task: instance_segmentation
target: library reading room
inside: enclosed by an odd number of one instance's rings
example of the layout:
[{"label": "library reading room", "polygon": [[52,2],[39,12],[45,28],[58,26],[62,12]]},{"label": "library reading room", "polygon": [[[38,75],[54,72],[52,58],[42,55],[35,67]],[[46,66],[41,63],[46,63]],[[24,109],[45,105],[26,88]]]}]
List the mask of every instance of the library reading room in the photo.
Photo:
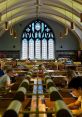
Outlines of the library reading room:
[{"label": "library reading room", "polygon": [[0,0],[0,117],[82,117],[82,0]]}]

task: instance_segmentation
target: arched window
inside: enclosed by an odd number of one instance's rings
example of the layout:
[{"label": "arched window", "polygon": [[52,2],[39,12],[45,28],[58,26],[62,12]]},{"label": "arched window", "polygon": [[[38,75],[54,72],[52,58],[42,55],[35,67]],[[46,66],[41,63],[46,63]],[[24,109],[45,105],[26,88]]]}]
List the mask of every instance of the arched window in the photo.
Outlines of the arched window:
[{"label": "arched window", "polygon": [[52,30],[47,24],[40,20],[36,20],[34,21],[30,24],[27,26],[26,27],[23,32],[22,37],[22,54],[21,58],[24,59],[28,59],[28,58],[32,59],[43,60],[47,60],[54,59],[55,57],[55,37]]}]

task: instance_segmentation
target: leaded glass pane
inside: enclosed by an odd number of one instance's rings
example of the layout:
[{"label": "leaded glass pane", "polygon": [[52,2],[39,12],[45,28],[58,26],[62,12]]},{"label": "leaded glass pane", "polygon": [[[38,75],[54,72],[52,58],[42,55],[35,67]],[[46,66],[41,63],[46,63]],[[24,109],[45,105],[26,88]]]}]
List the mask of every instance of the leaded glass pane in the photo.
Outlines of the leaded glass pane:
[{"label": "leaded glass pane", "polygon": [[35,40],[31,39],[29,41],[29,57],[30,59],[34,59],[34,41]]},{"label": "leaded glass pane", "polygon": [[47,41],[48,40],[44,39],[42,41],[42,59],[47,60]]},{"label": "leaded glass pane", "polygon": [[35,28],[38,32],[39,31],[41,27],[40,24],[41,23],[37,23],[35,24]]},{"label": "leaded glass pane", "polygon": [[37,59],[41,59],[41,53],[40,50],[41,52],[40,40],[38,38],[35,42],[35,58]]},{"label": "leaded glass pane", "polygon": [[48,59],[54,59],[54,44],[53,39],[49,39],[48,42]]},{"label": "leaded glass pane", "polygon": [[27,43],[27,39],[23,39],[22,42],[22,59],[27,59],[28,57],[27,53],[28,49],[27,47],[28,47]]}]

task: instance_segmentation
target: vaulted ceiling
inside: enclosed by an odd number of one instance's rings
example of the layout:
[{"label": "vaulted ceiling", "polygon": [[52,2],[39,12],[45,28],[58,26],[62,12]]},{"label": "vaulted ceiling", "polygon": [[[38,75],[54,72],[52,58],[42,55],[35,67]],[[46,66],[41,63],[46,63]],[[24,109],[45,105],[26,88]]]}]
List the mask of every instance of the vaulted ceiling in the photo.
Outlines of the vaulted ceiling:
[{"label": "vaulted ceiling", "polygon": [[12,22],[13,26],[14,24],[19,23],[19,22],[30,18],[41,17],[53,20],[59,22],[61,24],[62,24],[70,29],[70,22],[72,22],[73,21],[75,25],[75,31],[74,31],[78,37],[82,40],[82,32],[81,34],[82,28],[82,22],[80,20],[80,16],[82,13],[82,0],[0,0],[0,14],[1,18],[0,25],[0,35],[2,35],[5,31],[5,21],[8,21],[10,26]]}]

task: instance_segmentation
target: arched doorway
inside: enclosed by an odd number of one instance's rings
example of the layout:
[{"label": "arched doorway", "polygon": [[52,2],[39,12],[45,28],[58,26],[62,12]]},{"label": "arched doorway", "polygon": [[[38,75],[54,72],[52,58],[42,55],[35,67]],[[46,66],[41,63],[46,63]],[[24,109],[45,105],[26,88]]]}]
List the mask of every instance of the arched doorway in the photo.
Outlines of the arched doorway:
[{"label": "arched doorway", "polygon": [[55,41],[55,37],[53,32],[51,28],[44,22],[40,20],[36,20],[34,21],[25,27],[25,28],[22,35],[22,54],[21,58],[24,59],[28,59],[28,58],[32,60],[36,59],[39,60],[51,60],[52,58],[52,61],[55,57],[55,44],[56,46]]}]

